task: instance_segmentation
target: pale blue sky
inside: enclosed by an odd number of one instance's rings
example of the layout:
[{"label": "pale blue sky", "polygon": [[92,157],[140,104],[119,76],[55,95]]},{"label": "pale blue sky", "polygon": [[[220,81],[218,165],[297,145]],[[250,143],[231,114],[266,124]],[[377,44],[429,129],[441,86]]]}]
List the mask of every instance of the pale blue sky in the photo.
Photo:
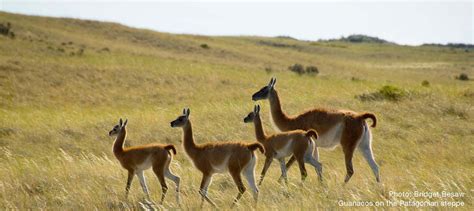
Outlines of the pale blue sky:
[{"label": "pale blue sky", "polygon": [[378,2],[358,1],[354,2],[344,1],[330,2],[326,1],[291,3],[287,2],[276,2],[261,1],[257,3],[247,2],[174,2],[152,2],[148,1],[132,2],[126,0],[116,1],[109,0],[100,2],[84,0],[80,1],[68,0],[31,0],[27,1],[15,0],[0,0],[0,11],[47,16],[101,20],[117,22],[130,26],[155,30],[165,32],[210,35],[250,35],[271,36],[286,35],[305,40],[313,40],[335,38],[352,34],[364,34],[375,36],[402,44],[415,45],[425,43],[474,43],[473,20],[474,1],[449,1],[440,2],[418,1]]}]

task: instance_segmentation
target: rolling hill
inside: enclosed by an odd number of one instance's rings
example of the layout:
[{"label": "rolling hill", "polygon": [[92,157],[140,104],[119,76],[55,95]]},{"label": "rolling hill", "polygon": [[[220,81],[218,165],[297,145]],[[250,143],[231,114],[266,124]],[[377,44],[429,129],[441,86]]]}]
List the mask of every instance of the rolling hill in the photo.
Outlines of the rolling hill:
[{"label": "rolling hill", "polygon": [[[0,36],[0,179],[0,208],[104,209],[139,208],[143,195],[137,181],[133,184],[129,200],[124,199],[126,173],[119,165],[111,151],[113,139],[106,135],[119,118],[129,118],[129,144],[164,143],[176,144],[178,151],[171,168],[182,178],[183,208],[194,209],[199,207],[200,200],[198,192],[200,177],[181,148],[181,130],[169,127],[169,122],[179,115],[183,107],[191,107],[196,141],[255,140],[253,127],[243,123],[243,118],[254,106],[251,95],[275,76],[284,110],[291,115],[309,108],[318,107],[374,112],[380,121],[373,131],[375,158],[381,167],[382,183],[377,185],[367,164],[359,154],[355,156],[355,174],[349,184],[343,185],[345,170],[341,149],[337,148],[333,151],[322,150],[321,157],[324,168],[325,185],[319,184],[315,172],[309,169],[309,177],[303,186],[299,184],[299,173],[295,167],[289,171],[290,183],[286,186],[278,185],[279,170],[275,163],[270,169],[265,182],[261,187],[260,209],[286,209],[338,208],[340,201],[368,201],[405,200],[456,201],[464,203],[464,208],[472,208],[474,129],[474,81],[455,80],[461,72],[474,77],[474,51],[438,46],[404,46],[387,43],[354,43],[339,41],[303,41],[281,37],[203,36],[165,33],[128,27],[120,24],[85,20],[31,16],[0,12],[0,23],[10,23],[15,36]],[[210,195],[220,207],[227,208],[237,190],[229,176],[218,176],[210,188]],[[393,196],[391,192],[410,192],[414,191],[463,192],[467,195],[457,198],[422,198]],[[307,66],[316,66],[320,73],[298,75],[287,68],[295,63]],[[161,192],[157,181],[151,172],[147,172],[152,197],[156,202]],[[268,114],[268,102],[258,102],[262,107],[263,120],[268,133],[274,133]],[[240,209],[252,209],[252,197],[247,193],[239,205]],[[171,190],[163,207],[172,209],[177,207],[173,200],[174,194]],[[257,175],[263,166],[263,155],[258,154]]]}]

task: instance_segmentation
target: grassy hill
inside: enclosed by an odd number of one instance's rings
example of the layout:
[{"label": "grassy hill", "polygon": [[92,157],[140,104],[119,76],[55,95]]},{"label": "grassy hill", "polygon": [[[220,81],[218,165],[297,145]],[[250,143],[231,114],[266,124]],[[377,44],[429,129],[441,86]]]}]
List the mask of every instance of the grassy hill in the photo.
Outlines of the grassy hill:
[{"label": "grassy hill", "polygon": [[[169,123],[188,105],[191,109],[196,142],[235,140],[255,141],[253,127],[241,121],[254,106],[250,96],[275,76],[284,110],[291,115],[308,108],[319,107],[374,112],[380,121],[373,131],[375,157],[381,168],[382,184],[377,184],[367,164],[359,153],[355,155],[355,174],[349,184],[343,185],[345,169],[341,147],[331,151],[321,150],[321,160],[324,166],[325,185],[318,184],[316,173],[308,167],[309,177],[301,187],[297,167],[289,171],[290,184],[286,187],[278,184],[279,167],[273,164],[260,191],[259,209],[313,208],[337,208],[339,201],[369,201],[402,200],[461,201],[468,210],[473,205],[474,139],[474,82],[456,80],[455,76],[464,73],[474,77],[474,52],[435,46],[410,47],[391,44],[300,41],[286,38],[179,35],[127,27],[119,24],[93,21],[20,15],[0,12],[0,22],[10,22],[16,38],[0,36],[0,208],[99,209],[139,208],[143,193],[135,179],[128,201],[124,197],[126,174],[111,152],[112,140],[107,134],[120,117],[129,119],[128,144],[133,145],[152,143],[173,143],[179,150],[171,169],[182,178],[183,208],[199,208],[200,200],[198,190],[201,175],[191,164],[181,146],[181,130],[169,127]],[[222,208],[227,208],[238,190],[228,175],[215,177],[209,195]],[[464,192],[466,196],[458,198],[432,198],[394,197],[390,191],[402,192],[425,191]],[[320,75],[299,75],[287,69],[295,63],[317,66]],[[157,180],[151,172],[146,172],[152,197],[157,202],[161,193]],[[268,133],[273,133],[268,114],[268,102],[260,102],[264,121]],[[245,194],[239,209],[253,208],[250,194]],[[165,208],[176,208],[173,191],[169,191],[165,204]],[[263,155],[258,154],[257,175],[263,166]]]}]

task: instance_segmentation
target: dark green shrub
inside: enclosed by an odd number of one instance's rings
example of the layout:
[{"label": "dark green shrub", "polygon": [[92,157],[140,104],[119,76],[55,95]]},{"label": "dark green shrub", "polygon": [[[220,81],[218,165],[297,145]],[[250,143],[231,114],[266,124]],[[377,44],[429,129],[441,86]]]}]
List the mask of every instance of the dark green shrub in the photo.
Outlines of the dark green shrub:
[{"label": "dark green shrub", "polygon": [[209,45],[205,44],[201,44],[200,47],[204,49],[208,49],[211,47]]},{"label": "dark green shrub", "polygon": [[303,65],[297,63],[295,64],[294,64],[290,66],[289,65],[289,70],[298,74],[300,74],[300,75],[305,73],[305,70]]},{"label": "dark green shrub", "polygon": [[267,66],[266,68],[265,66],[265,70],[268,74],[269,73],[273,72],[273,69],[271,67]]},{"label": "dark green shrub", "polygon": [[423,81],[422,81],[421,85],[425,87],[429,87],[430,85],[429,81],[425,80]]},{"label": "dark green shrub", "polygon": [[375,92],[370,93],[366,93],[359,95],[356,96],[359,100],[364,101],[376,101],[381,100],[398,101],[408,96],[409,92],[403,89],[390,85],[385,85]]},{"label": "dark green shrub", "polygon": [[311,74],[318,74],[319,72],[318,68],[315,66],[307,66],[306,69],[306,73]]},{"label": "dark green shrub", "polygon": [[465,73],[461,73],[460,75],[456,77],[456,79],[464,81],[466,81],[470,80],[467,74]]},{"label": "dark green shrub", "polygon": [[7,22],[6,25],[5,25],[1,23],[0,24],[0,35],[3,35],[9,37],[13,39],[15,38],[15,33],[11,30],[11,26],[10,22]]}]

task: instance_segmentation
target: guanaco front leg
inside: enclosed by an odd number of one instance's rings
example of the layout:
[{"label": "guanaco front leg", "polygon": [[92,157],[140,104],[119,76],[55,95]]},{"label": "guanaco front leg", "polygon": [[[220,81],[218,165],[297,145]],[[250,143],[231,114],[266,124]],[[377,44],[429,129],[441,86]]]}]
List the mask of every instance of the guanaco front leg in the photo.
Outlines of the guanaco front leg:
[{"label": "guanaco front leg", "polygon": [[145,176],[143,171],[139,171],[135,174],[137,174],[137,178],[138,177],[143,190],[146,195],[146,197],[150,202],[150,198],[147,185],[146,184]]},{"label": "guanaco front leg", "polygon": [[134,173],[133,171],[128,171],[128,175],[127,182],[125,190],[125,197],[128,198],[128,195],[132,181],[133,181]]},{"label": "guanaco front leg", "polygon": [[216,204],[211,200],[208,198],[207,194],[208,188],[211,182],[212,178],[212,174],[203,174],[202,183],[201,181],[200,189],[200,193],[202,197],[200,208],[201,207],[202,209],[204,200],[205,200],[210,203],[210,204],[216,208],[217,208]]},{"label": "guanaco front leg", "polygon": [[[289,160],[286,164],[286,170],[288,170],[293,164],[296,160],[296,157],[293,155],[292,155]],[[278,182],[281,182],[282,178],[283,180],[283,175],[281,175],[278,180]]]},{"label": "guanaco front leg", "polygon": [[288,183],[287,175],[287,171],[284,158],[281,158],[279,159],[281,171],[282,176],[285,181],[285,183]]},{"label": "guanaco front leg", "polygon": [[260,186],[262,183],[266,173],[271,164],[273,160],[273,156],[269,155],[266,158],[264,166],[261,173],[260,180],[258,184]]}]

